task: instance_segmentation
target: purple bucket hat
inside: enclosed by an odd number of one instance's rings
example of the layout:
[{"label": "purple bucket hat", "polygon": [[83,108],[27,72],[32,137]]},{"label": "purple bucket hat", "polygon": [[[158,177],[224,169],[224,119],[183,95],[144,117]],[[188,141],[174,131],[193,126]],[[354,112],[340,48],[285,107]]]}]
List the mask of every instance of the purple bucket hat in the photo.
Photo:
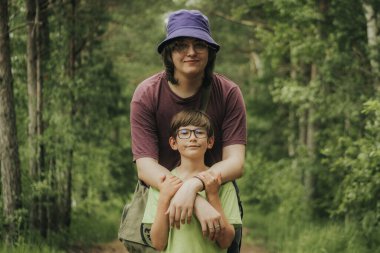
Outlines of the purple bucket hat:
[{"label": "purple bucket hat", "polygon": [[195,10],[179,10],[170,14],[166,30],[167,30],[167,35],[164,41],[163,41],[158,45],[157,52],[161,53],[166,44],[172,40],[179,37],[190,37],[199,39],[204,41],[211,45],[217,52],[220,47],[216,42],[212,39],[211,34],[208,18],[199,11]]}]

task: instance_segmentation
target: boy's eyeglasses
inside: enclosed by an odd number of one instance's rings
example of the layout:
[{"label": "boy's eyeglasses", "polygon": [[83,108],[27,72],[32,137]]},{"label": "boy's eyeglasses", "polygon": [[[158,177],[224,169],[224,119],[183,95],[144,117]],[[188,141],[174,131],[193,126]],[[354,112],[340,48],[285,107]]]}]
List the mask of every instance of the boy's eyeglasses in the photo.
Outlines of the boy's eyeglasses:
[{"label": "boy's eyeglasses", "polygon": [[189,139],[191,137],[191,133],[194,133],[195,137],[198,138],[207,138],[207,131],[203,129],[193,129],[195,130],[187,129],[181,129],[177,131],[177,134],[178,138],[183,139]]},{"label": "boy's eyeglasses", "polygon": [[193,48],[193,50],[197,53],[203,53],[207,51],[209,47],[209,45],[205,42],[201,41],[197,41],[193,43],[182,42],[178,41],[179,42],[175,42],[173,48],[174,50],[180,53],[184,53],[188,52],[191,44]]}]

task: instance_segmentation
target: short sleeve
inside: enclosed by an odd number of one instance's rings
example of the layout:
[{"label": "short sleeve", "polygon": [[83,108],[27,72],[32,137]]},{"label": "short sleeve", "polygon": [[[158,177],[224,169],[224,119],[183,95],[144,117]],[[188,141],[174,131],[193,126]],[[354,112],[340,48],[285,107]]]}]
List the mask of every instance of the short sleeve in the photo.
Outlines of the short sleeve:
[{"label": "short sleeve", "polygon": [[220,193],[220,198],[225,215],[230,224],[240,226],[242,223],[238,202],[236,191],[232,183],[228,182],[222,186]]},{"label": "short sleeve", "polygon": [[159,73],[154,75],[140,83],[136,88],[134,92],[130,106],[130,119],[132,143],[132,152],[134,161],[140,158],[149,157],[158,160],[159,156],[159,137],[156,119],[157,106],[163,73]]},{"label": "short sleeve", "polygon": [[242,94],[238,86],[236,86],[232,89],[231,89],[227,95],[226,102],[226,109],[225,116],[222,127],[223,137],[223,147],[234,144],[241,144],[245,145],[247,141],[246,116],[246,110]]},{"label": "short sleeve", "polygon": [[159,191],[158,191],[152,187],[150,187],[149,190],[147,204],[145,209],[143,218],[142,223],[147,224],[153,224],[157,211],[157,206],[159,194]]},{"label": "short sleeve", "polygon": [[154,117],[154,113],[145,105],[140,101],[132,101],[131,104],[130,120],[131,124],[132,150],[134,160],[144,157],[150,157],[158,160],[158,147],[157,128]]}]

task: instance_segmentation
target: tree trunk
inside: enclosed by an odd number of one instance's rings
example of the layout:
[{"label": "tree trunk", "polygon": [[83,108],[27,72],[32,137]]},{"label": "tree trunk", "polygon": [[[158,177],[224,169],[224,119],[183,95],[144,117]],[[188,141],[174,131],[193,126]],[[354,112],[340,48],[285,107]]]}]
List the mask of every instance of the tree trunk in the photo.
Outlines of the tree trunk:
[{"label": "tree trunk", "polygon": [[51,156],[49,160],[48,171],[50,175],[49,176],[49,182],[50,190],[51,188],[53,192],[54,193],[49,195],[49,202],[50,206],[48,210],[48,219],[49,223],[48,227],[50,231],[57,232],[59,231],[61,225],[60,222],[61,210],[60,210],[58,194],[58,183],[57,176],[58,172],[56,166],[56,160],[55,156]]},{"label": "tree trunk", "polygon": [[299,120],[299,136],[298,134],[299,144],[305,146],[306,146],[307,132],[307,126],[306,121],[307,123],[308,116],[307,112],[303,112]]},{"label": "tree trunk", "polygon": [[[29,122],[28,134],[29,138],[29,168],[31,177],[34,183],[43,182],[45,179],[45,165],[44,158],[45,152],[42,140],[44,130],[43,119],[43,65],[45,57],[42,54],[48,55],[47,50],[48,46],[47,11],[47,0],[27,0],[26,4],[27,8],[28,37],[27,42],[27,63],[28,85],[28,100]],[[43,237],[47,237],[47,201],[46,192],[39,196],[34,195],[31,210],[31,224],[33,229],[38,229]]]},{"label": "tree trunk", "polygon": [[[76,27],[76,0],[71,0],[71,11],[70,30],[71,28],[69,43],[70,48],[69,49],[69,55],[68,74],[71,81],[75,84],[75,74],[76,52],[76,35],[75,31]],[[71,223],[71,213],[72,191],[72,173],[74,153],[73,147],[69,147],[68,160],[66,176],[67,181],[66,182],[66,188],[65,205],[63,217],[64,226],[69,227]],[[71,112],[70,117],[71,127],[73,127],[74,115],[75,115],[74,108],[74,95],[71,90]]]},{"label": "tree trunk", "polygon": [[[297,122],[296,109],[294,106],[290,105],[289,107],[288,122],[289,133],[288,138],[288,153],[289,157],[293,157],[296,155],[297,137],[297,131],[300,136],[300,132],[298,132],[298,129],[301,129],[301,126],[297,127]],[[292,48],[290,48],[290,78],[296,82],[297,80],[297,63],[295,59],[294,61],[294,57],[292,52]]]},{"label": "tree trunk", "polygon": [[0,156],[1,178],[2,186],[3,212],[5,217],[6,233],[6,242],[11,243],[17,239],[17,225],[16,212],[21,206],[21,182],[20,165],[18,149],[15,111],[11,67],[10,42],[9,36],[8,15],[8,0],[0,0]]},{"label": "tree trunk", "polygon": [[[306,134],[306,145],[308,154],[310,161],[310,165],[311,167],[314,163],[316,155],[315,154],[316,150],[315,139],[315,130],[314,117],[315,111],[314,106],[315,105],[311,104],[309,110],[308,108],[306,127],[307,127]],[[312,201],[315,191],[315,174],[312,167],[306,169],[304,177],[304,183],[306,191],[306,197],[310,203]],[[317,77],[317,68],[316,64],[311,64],[311,73],[310,82],[313,82]]]},{"label": "tree trunk", "polygon": [[[39,140],[38,143],[38,167],[40,172],[40,176],[39,180],[45,183],[48,172],[47,173],[45,166],[45,147],[43,141],[42,141],[44,133],[43,110],[43,101],[44,96],[43,95],[44,79],[46,79],[45,68],[48,56],[49,56],[49,41],[48,18],[48,0],[38,0],[37,13],[38,26],[37,27],[37,58],[37,135]],[[40,215],[40,233],[43,237],[47,237],[48,231],[48,215],[47,206],[49,205],[48,200],[47,194],[48,193],[44,192],[40,199],[41,206]]]},{"label": "tree trunk", "polygon": [[[27,20],[28,29],[27,46],[27,69],[28,103],[28,113],[29,119],[28,130],[29,152],[29,171],[33,183],[38,183],[39,174],[37,156],[38,151],[37,136],[37,51],[36,46],[37,40],[36,11],[36,7],[35,0],[26,0]],[[32,229],[39,229],[40,224],[39,215],[39,203],[40,205],[39,196],[33,195],[33,199],[31,204],[30,215]]]},{"label": "tree trunk", "polygon": [[371,71],[374,77],[374,86],[375,92],[376,90],[379,95],[380,91],[380,65],[379,58],[380,52],[379,45],[380,39],[378,33],[379,30],[377,26],[377,18],[373,6],[363,1],[363,8],[367,23],[367,33],[369,52],[370,63],[371,67]]}]

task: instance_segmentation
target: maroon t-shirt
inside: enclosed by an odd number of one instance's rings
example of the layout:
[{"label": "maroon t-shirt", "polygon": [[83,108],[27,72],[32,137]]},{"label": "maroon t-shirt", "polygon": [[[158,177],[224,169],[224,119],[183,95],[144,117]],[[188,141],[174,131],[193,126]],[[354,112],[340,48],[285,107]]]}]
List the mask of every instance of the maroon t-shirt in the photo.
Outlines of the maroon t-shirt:
[{"label": "maroon t-shirt", "polygon": [[[167,81],[165,73],[161,72],[147,79],[139,84],[134,93],[131,103],[130,119],[131,123],[132,147],[133,156],[134,160],[145,157],[155,158],[163,166],[170,170],[176,166],[180,158],[178,152],[171,149],[169,142],[170,123],[173,116],[180,111],[184,109],[199,109],[201,100],[201,90],[191,97],[186,98],[182,98],[178,96],[171,90]],[[223,147],[234,144],[241,144],[245,145],[247,140],[246,125],[246,113],[243,98],[239,87],[234,83],[225,77],[219,74],[214,74],[212,84],[209,102],[206,112],[210,117],[214,127],[215,137],[215,143],[212,149],[206,152],[206,165],[210,166],[222,160],[222,151]]]}]

